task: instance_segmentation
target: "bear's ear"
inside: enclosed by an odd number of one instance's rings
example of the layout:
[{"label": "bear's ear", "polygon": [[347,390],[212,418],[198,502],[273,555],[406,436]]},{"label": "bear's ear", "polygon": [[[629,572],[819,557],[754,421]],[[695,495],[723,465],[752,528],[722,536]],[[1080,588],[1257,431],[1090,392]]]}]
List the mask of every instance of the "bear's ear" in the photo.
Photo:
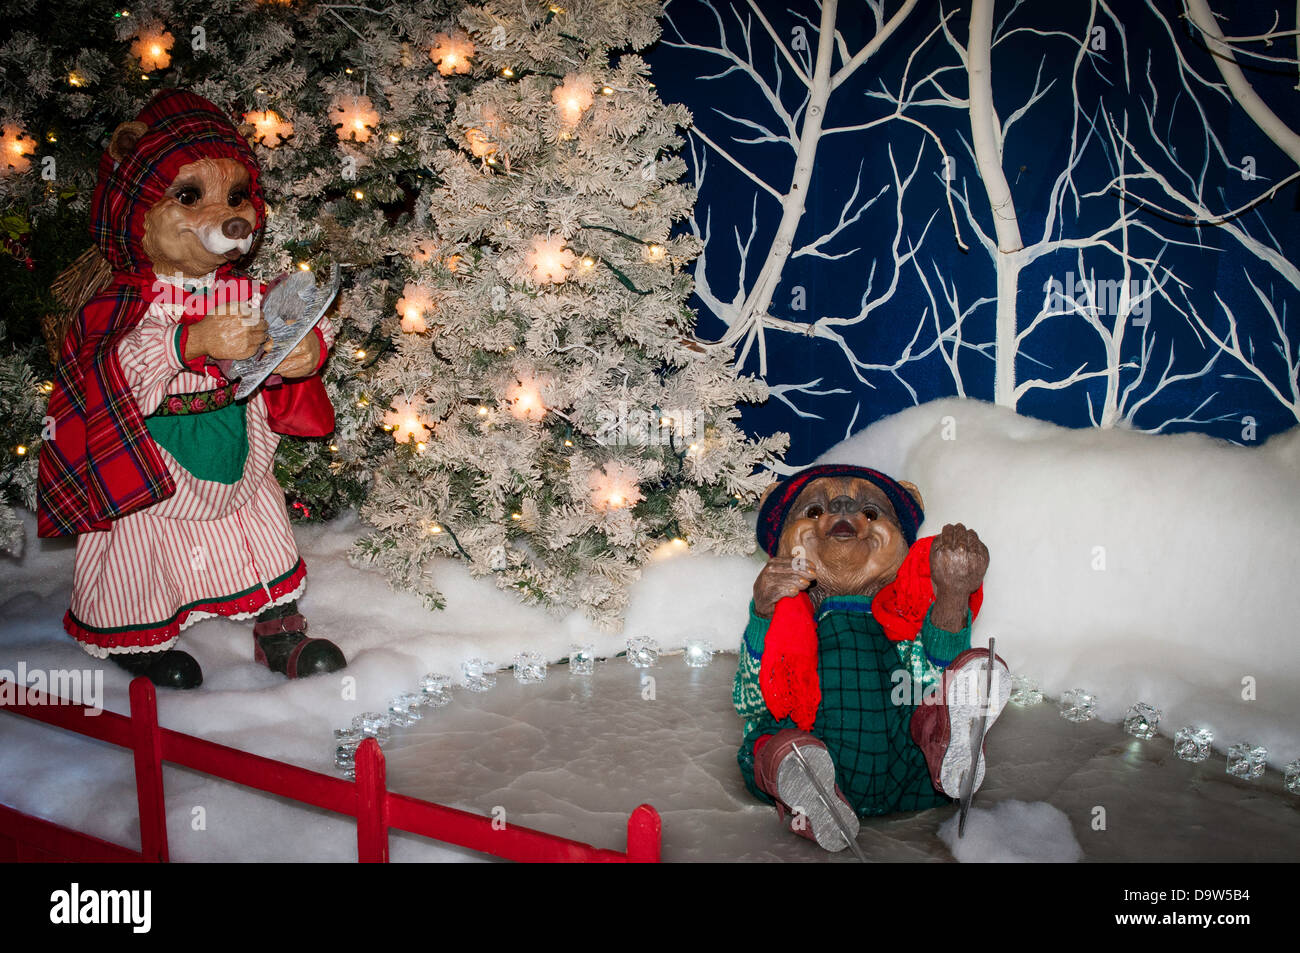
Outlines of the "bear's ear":
[{"label": "bear's ear", "polygon": [[779,481],[772,481],[762,493],[758,502],[758,508],[761,509],[766,500],[779,484]]},{"label": "bear's ear", "polygon": [[921,493],[916,485],[910,482],[901,480],[897,482],[913,497],[919,507],[924,511],[924,504]]},{"label": "bear's ear", "polygon": [[121,123],[114,131],[110,139],[107,151],[116,163],[121,163],[135,148],[139,140],[147,131],[148,127],[143,123],[136,121]]}]

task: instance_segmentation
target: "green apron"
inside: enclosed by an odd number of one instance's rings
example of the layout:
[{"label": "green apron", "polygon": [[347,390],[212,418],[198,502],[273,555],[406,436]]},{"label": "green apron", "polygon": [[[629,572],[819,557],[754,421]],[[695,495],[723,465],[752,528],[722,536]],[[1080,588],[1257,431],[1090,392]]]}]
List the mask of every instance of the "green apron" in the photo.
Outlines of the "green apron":
[{"label": "green apron", "polygon": [[[246,406],[232,401],[219,408],[187,413],[157,413],[144,420],[153,439],[171,455],[181,467],[198,479],[223,484],[233,484],[241,479],[249,449],[247,435]],[[186,405],[194,395],[178,395]]]}]

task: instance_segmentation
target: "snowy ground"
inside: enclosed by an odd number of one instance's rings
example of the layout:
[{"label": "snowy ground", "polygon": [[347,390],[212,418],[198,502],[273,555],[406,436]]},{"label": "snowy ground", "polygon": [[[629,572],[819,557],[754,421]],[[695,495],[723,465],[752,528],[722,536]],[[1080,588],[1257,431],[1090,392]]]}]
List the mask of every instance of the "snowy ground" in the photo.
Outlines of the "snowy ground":
[{"label": "snowy ground", "polygon": [[[1072,857],[1074,841],[1085,859],[1292,859],[1300,846],[1300,799],[1283,791],[1279,766],[1300,756],[1300,657],[1293,622],[1300,614],[1291,547],[1300,519],[1300,430],[1253,449],[1233,448],[1201,438],[1066,431],[971,402],[943,401],[883,420],[840,447],[833,459],[869,464],[919,484],[926,497],[929,533],[956,519],[978,528],[993,553],[976,643],[994,634],[1011,668],[1036,676],[1049,696],[1079,686],[1098,693],[1100,720],[1079,726],[1061,721],[1051,704],[1007,713],[989,742],[992,767],[959,857]],[[390,785],[397,790],[486,813],[501,805],[511,820],[606,847],[622,847],[625,818],[635,804],[648,800],[664,814],[666,859],[821,860],[821,851],[776,829],[772,814],[743,792],[733,759],[739,726],[728,704],[733,657],[721,655],[707,671],[691,672],[674,656],[655,669],[656,699],[643,701],[637,672],[620,659],[603,664],[589,681],[556,667],[543,685],[518,686],[506,672],[490,694],[456,692],[456,703],[395,734],[388,750]],[[164,725],[325,772],[333,769],[330,731],[414,685],[428,670],[456,674],[460,661],[475,655],[506,664],[525,647],[557,660],[578,640],[614,655],[627,635],[651,635],[669,650],[698,635],[727,651],[736,648],[757,560],[665,553],[637,586],[623,635],[596,634],[576,616],[560,620],[524,606],[450,562],[438,568],[449,609],[434,615],[345,559],[356,528],[346,521],[297,533],[312,579],[303,606],[314,630],[345,649],[356,697],[335,677],[291,683],[252,664],[249,627],[217,620],[200,623],[182,641],[204,666],[206,684],[195,693],[161,693]],[[127,844],[137,838],[131,764],[124,752],[0,714],[0,802]],[[174,859],[354,859],[352,824],[177,769],[165,770]],[[0,669],[69,669],[94,665],[60,630],[71,578],[72,550],[67,544],[32,543],[23,559],[0,558]],[[952,859],[946,810],[867,822],[859,843],[875,859]],[[1168,737],[1136,743],[1114,724],[1139,699],[1164,709],[1164,732],[1192,722],[1215,729],[1217,753],[1202,766],[1176,760]],[[1225,777],[1223,749],[1240,740],[1269,746],[1270,771],[1258,782]],[[459,859],[462,853],[394,835],[394,860]],[[115,669],[105,672],[106,707],[125,711],[127,677]],[[1098,806],[1106,808],[1106,831],[1091,829]],[[195,807],[202,807],[207,829],[195,830]]]}]

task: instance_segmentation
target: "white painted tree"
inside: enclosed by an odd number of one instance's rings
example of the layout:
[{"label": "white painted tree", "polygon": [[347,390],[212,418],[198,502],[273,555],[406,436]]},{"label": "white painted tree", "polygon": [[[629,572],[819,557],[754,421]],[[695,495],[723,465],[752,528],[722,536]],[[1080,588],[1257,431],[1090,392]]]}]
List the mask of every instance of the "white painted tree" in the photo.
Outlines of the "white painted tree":
[{"label": "white painted tree", "polygon": [[[697,293],[709,309],[728,326],[721,340],[738,348],[738,367],[756,350],[761,375],[767,374],[767,330],[824,338],[837,344],[858,380],[871,387],[869,374],[889,372],[912,391],[899,372],[907,364],[929,355],[939,344],[916,347],[921,329],[898,358],[871,362],[854,353],[844,336],[845,329],[863,323],[896,296],[900,279],[926,239],[933,215],[915,237],[908,236],[902,206],[907,191],[924,167],[924,139],[910,170],[901,173],[890,149],[891,180],[868,195],[862,166],[835,223],[819,234],[797,242],[814,181],[818,148],[827,136],[860,133],[895,121],[917,126],[938,149],[942,162],[934,165],[947,169],[948,153],[936,133],[906,112],[927,77],[910,81],[905,73],[894,113],[852,126],[826,127],[824,121],[829,99],[886,43],[917,5],[917,0],[905,0],[887,17],[884,0],[866,0],[874,21],[874,35],[853,53],[837,26],[838,0],[821,0],[819,22],[794,14],[803,21],[787,41],[776,31],[756,0],[749,0],[746,17],[732,8],[732,25],[710,0],[702,0],[717,26],[715,43],[689,42],[674,20],[671,3],[665,18],[668,45],[705,53],[722,61],[722,70],[700,78],[706,82],[739,73],[753,84],[767,116],[734,116],[719,109],[713,111],[742,130],[730,136],[710,135],[696,122],[692,143],[697,188],[702,185],[710,153],[735,167],[755,188],[750,232],[734,236],[741,265],[733,287],[723,291],[710,276],[706,251],[696,265]],[[772,301],[790,260],[807,256],[830,262],[850,258],[861,249],[834,250],[836,242],[893,191],[894,233],[887,278],[877,285],[878,261],[863,269],[868,278],[855,315],[818,315],[810,322],[772,315]],[[740,148],[775,144],[785,147],[791,160],[785,177],[778,184],[763,178]],[[797,408],[788,395],[838,393],[842,390],[817,391],[818,381],[780,387],[773,393],[802,416],[817,416]],[[758,200],[777,202],[781,211],[775,229],[761,230]],[[691,221],[697,236],[706,241],[713,235],[709,209]],[[764,61],[755,41],[760,29],[772,45],[771,64]],[[955,208],[949,199],[949,212],[956,232]],[[750,278],[751,263],[761,261],[757,274]],[[786,91],[790,83],[801,91],[795,96]]]},{"label": "white painted tree", "polygon": [[[1207,0],[1184,0],[1185,17],[1201,35],[1224,82],[1216,83],[1194,67],[1173,23],[1149,0],[1148,7],[1159,18],[1177,64],[1182,97],[1190,103],[1204,124],[1205,157],[1199,165],[1177,160],[1156,130],[1170,118],[1160,111],[1160,94],[1149,76],[1144,104],[1147,138],[1158,150],[1154,157],[1137,146],[1126,128],[1109,127],[1117,155],[1131,159],[1133,172],[1122,163],[1106,189],[1141,209],[1199,229],[1209,247],[1236,249],[1250,265],[1242,270],[1254,298],[1230,302],[1217,292],[1214,297],[1220,315],[1204,313],[1182,286],[1177,309],[1211,346],[1212,361],[1225,356],[1238,370],[1222,370],[1224,377],[1242,377],[1258,382],[1267,394],[1300,423],[1300,345],[1288,327],[1287,311],[1300,305],[1300,270],[1256,210],[1300,176],[1300,137],[1249,83],[1236,58],[1241,54],[1300,69],[1300,57],[1281,57],[1251,49],[1250,44],[1270,45],[1291,36],[1300,41],[1300,6],[1295,30],[1277,29],[1280,15],[1275,14],[1273,29],[1254,35],[1224,36]],[[1206,97],[1235,102],[1282,154],[1271,161],[1253,155],[1234,159],[1207,117]],[[1274,184],[1236,208],[1225,208],[1216,184],[1229,175],[1247,182],[1264,177],[1265,165],[1285,172],[1272,177]],[[1244,314],[1256,308],[1249,321]]]},{"label": "white painted tree", "polygon": [[[1092,425],[1159,431],[1231,418],[1207,382],[1242,377],[1256,379],[1293,414],[1300,414],[1297,354],[1285,320],[1288,303],[1271,280],[1246,275],[1255,297],[1219,303],[1217,320],[1206,316],[1205,299],[1174,253],[1210,253],[1234,243],[1280,277],[1287,293],[1300,286],[1300,273],[1262,221],[1242,217],[1300,174],[1283,176],[1245,207],[1229,210],[1213,190],[1248,169],[1230,157],[1201,95],[1236,100],[1293,165],[1300,139],[1250,88],[1234,58],[1249,44],[1270,44],[1300,32],[1277,28],[1254,36],[1217,37],[1202,26],[1206,0],[1184,0],[1187,19],[1203,31],[1225,81],[1216,84],[1193,70],[1164,2],[1117,10],[1106,0],[1071,8],[1068,28],[1046,28],[1032,4],[972,0],[963,7],[913,11],[906,3],[889,19],[875,2],[875,37],[852,56],[835,25],[836,5],[821,3],[819,24],[806,17],[802,40],[786,46],[753,0],[734,1],[729,20],[708,0],[701,0],[713,19],[715,41],[686,40],[668,15],[670,44],[719,58],[724,67],[704,80],[741,76],[757,90],[760,106],[742,116],[712,110],[732,127],[728,138],[699,116],[692,149],[697,187],[704,189],[709,162],[720,156],[753,186],[749,223],[735,229],[733,254],[718,245],[706,188],[692,225],[706,248],[697,263],[697,294],[728,327],[722,340],[737,347],[741,364],[756,350],[761,374],[767,376],[767,334],[781,333],[834,342],[860,385],[891,375],[916,399],[904,373],[911,363],[939,356],[952,376],[954,391],[1019,409],[1029,397],[1081,402]],[[900,173],[893,156],[904,140],[893,136],[888,169],[861,167],[837,218],[810,228],[804,214],[818,174],[806,164],[823,139],[904,125],[920,131],[912,170]],[[779,316],[772,301],[789,263],[806,255],[830,263],[873,253],[856,313]],[[824,126],[819,120],[844,71],[866,61],[908,16],[934,18],[906,56],[901,78],[866,91],[879,107],[861,122]],[[1008,135],[1059,136],[1068,145],[1047,197],[1017,211],[1017,187],[1005,167]],[[1171,124],[1170,95],[1159,97],[1159,70],[1176,70],[1182,109],[1193,103],[1205,154],[1180,156],[1156,123]],[[989,266],[987,280],[973,279],[970,267],[955,270],[929,228],[948,203],[959,245],[964,234]],[[818,417],[807,406],[845,390],[817,377],[774,385],[773,394],[801,417]],[[885,316],[910,322],[897,351],[865,354],[851,333]],[[1139,29],[1168,37],[1169,47],[1150,51],[1144,77],[1125,26],[1140,20]],[[966,384],[961,358],[974,353],[994,362],[992,393]],[[772,182],[771,164],[746,159],[775,145],[793,160],[788,181]],[[900,283],[924,293],[925,310],[899,319]],[[954,177],[957,166],[943,141],[960,138],[976,175]],[[1043,48],[1033,77],[1024,69],[1026,41]],[[1014,84],[993,83],[996,70],[1014,68],[1026,75]],[[864,228],[893,236],[865,251]],[[922,155],[933,145],[942,164],[928,165]],[[1242,307],[1267,320],[1237,321]],[[1296,60],[1255,53],[1278,64]],[[723,264],[710,271],[711,249]]]}]

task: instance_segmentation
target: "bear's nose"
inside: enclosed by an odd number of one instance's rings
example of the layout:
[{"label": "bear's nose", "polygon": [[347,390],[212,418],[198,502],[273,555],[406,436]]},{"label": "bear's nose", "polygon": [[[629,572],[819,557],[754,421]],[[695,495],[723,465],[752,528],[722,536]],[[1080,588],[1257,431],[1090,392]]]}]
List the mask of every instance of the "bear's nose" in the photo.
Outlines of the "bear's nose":
[{"label": "bear's nose", "polygon": [[244,219],[239,217],[233,217],[226,220],[222,225],[222,233],[226,238],[238,240],[246,237],[251,233],[252,229],[248,222]]},{"label": "bear's nose", "polygon": [[855,512],[859,507],[857,502],[853,497],[844,495],[836,498],[829,503],[829,512],[836,514],[849,514]]}]

